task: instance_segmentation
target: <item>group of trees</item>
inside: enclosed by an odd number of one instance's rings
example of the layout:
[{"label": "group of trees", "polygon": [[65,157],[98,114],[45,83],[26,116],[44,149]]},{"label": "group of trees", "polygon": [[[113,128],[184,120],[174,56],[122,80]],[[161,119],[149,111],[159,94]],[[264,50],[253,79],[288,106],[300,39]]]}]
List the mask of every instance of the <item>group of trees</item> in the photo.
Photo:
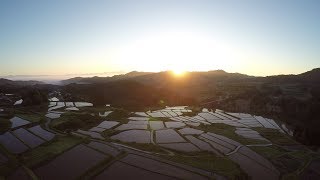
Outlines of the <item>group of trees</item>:
[{"label": "group of trees", "polygon": [[156,88],[152,86],[143,84],[133,81],[125,80],[120,81],[112,82],[107,83],[91,84],[85,85],[73,84],[68,85],[63,88],[63,93],[67,93],[79,98],[84,99],[91,102],[95,105],[100,105],[111,104],[115,107],[135,108],[139,108],[151,106],[179,105],[183,104],[187,105],[192,104],[195,102],[193,98],[183,96],[176,92],[173,92],[167,89],[163,88]]},{"label": "group of trees", "polygon": [[89,114],[85,113],[67,112],[69,113],[65,113],[58,119],[52,124],[52,127],[61,131],[66,131],[81,129],[95,126],[101,122],[102,121],[100,117],[98,116],[93,116]]},{"label": "group of trees", "polygon": [[48,103],[48,92],[44,90],[38,89],[39,88],[28,87],[30,88],[26,88],[22,91],[21,92],[21,96],[23,100],[23,101],[22,105],[26,106],[39,105],[46,103]]},{"label": "group of trees", "polygon": [[[258,115],[279,120],[288,124],[293,128],[295,138],[304,144],[320,146],[320,133],[318,129],[320,128],[320,99],[317,93],[312,93],[312,97],[308,98],[301,98],[301,96],[294,95],[290,92],[283,91],[280,87],[273,84],[272,86],[253,87],[245,92],[230,97],[216,102],[210,105],[213,108],[217,108],[232,112],[243,112]],[[300,93],[304,95],[309,93],[309,88],[304,88],[303,92]],[[317,92],[316,90],[312,90]]]}]

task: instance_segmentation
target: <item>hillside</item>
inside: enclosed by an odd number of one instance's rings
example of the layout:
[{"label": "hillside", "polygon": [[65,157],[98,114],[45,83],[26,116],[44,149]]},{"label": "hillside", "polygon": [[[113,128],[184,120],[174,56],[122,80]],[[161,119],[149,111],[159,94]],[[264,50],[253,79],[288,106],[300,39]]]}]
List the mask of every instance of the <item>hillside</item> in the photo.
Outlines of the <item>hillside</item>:
[{"label": "hillside", "polygon": [[0,86],[6,85],[19,86],[24,86],[33,85],[40,84],[44,84],[43,82],[37,81],[14,81],[6,79],[0,78]]},{"label": "hillside", "polygon": [[116,75],[109,77],[96,77],[98,76],[85,78],[83,77],[77,77],[65,80],[62,80],[61,83],[62,85],[66,85],[74,83],[79,84],[83,84],[100,83],[109,82],[113,81],[122,80],[139,76],[150,74],[153,74],[149,72],[141,72],[133,71],[125,74],[117,75]]},{"label": "hillside", "polygon": [[100,105],[111,104],[117,107],[127,107],[133,109],[137,108],[141,108],[149,106],[161,106],[177,104],[185,104],[189,105],[197,103],[193,98],[185,96],[179,94],[166,89],[156,88],[152,86],[142,84],[135,81],[125,80],[116,81],[107,83],[87,84],[73,84],[67,85],[62,88],[62,92],[65,96],[64,99],[73,101],[76,100],[85,100],[93,103],[96,105]]},{"label": "hillside", "polygon": [[258,89],[261,91],[281,91],[284,95],[293,96],[299,99],[307,99],[314,95],[319,93],[320,75],[320,70],[319,68],[297,75],[281,75],[262,77],[257,77],[236,73],[228,73],[222,70],[218,70],[205,72],[188,72],[182,77],[175,77],[170,71],[156,73],[134,72],[136,71],[127,74],[114,76],[110,77],[74,78],[63,81],[64,84],[76,83],[81,84],[87,84],[106,83],[121,80],[129,80],[134,81],[157,88],[167,89],[185,96],[190,96],[204,103],[223,98],[236,96],[249,90]]},{"label": "hillside", "polygon": [[[1,174],[7,177],[15,175],[21,164],[25,164],[33,174],[39,175],[38,168],[56,167],[62,167],[60,172],[64,172],[68,165],[69,159],[64,156],[77,155],[76,159],[85,159],[81,165],[86,165],[88,169],[112,168],[107,162],[122,161],[132,154],[133,149],[139,149],[139,155],[132,160],[136,162],[138,156],[149,162],[158,163],[154,167],[167,168],[169,161],[180,164],[182,168],[193,167],[187,172],[197,176],[200,168],[204,177],[214,172],[217,178],[224,177],[231,179],[261,179],[261,174],[267,179],[278,179],[308,177],[316,172],[312,164],[319,163],[319,154],[316,150],[320,147],[319,137],[320,119],[319,113],[320,101],[320,93],[317,82],[318,70],[296,75],[265,77],[253,77],[241,74],[235,74],[222,71],[196,72],[186,74],[182,77],[175,76],[169,72],[136,75],[133,77],[110,81],[100,77],[99,82],[84,82],[58,86],[42,84],[19,86],[7,93],[15,92],[16,97],[9,105],[1,104],[0,120],[0,135],[5,139],[8,134],[13,134],[11,142],[22,144],[21,148],[13,149],[8,141],[0,141],[1,153],[8,157],[0,170]],[[38,130],[46,133],[43,141],[33,140],[38,143],[32,148],[24,147],[23,143],[31,143],[15,132],[22,131],[35,138],[42,138],[32,134]],[[107,159],[96,165],[86,163],[86,159],[90,159],[90,153],[78,149],[92,147],[89,152],[98,154],[107,153]],[[77,176],[92,180],[93,174],[81,171]],[[12,103],[21,98],[24,102],[18,106],[12,106]],[[14,121],[23,121],[22,125],[15,128]],[[177,167],[162,172],[176,173]],[[56,97],[60,100],[48,102],[49,97]],[[137,167],[144,166],[144,163],[136,163]],[[108,151],[104,151],[98,147],[106,147]],[[109,152],[118,152],[114,155],[108,155]],[[194,168],[198,169],[196,173],[192,173]],[[122,173],[127,171],[118,168]],[[59,158],[59,166],[55,157]],[[87,78],[92,80],[97,78]]]},{"label": "hillside", "polygon": [[[91,83],[89,85],[71,84],[65,87],[69,93],[79,97],[90,97],[90,100],[97,101],[101,103],[110,103],[131,106],[156,105],[160,99],[166,99],[166,103],[178,106],[183,98],[188,99],[187,102],[195,102],[205,107],[222,109],[234,112],[246,112],[265,116],[286,122],[294,129],[296,138],[307,144],[315,144],[319,145],[320,141],[315,137],[319,137],[318,129],[320,128],[320,117],[318,113],[320,105],[320,72],[319,68],[301,74],[293,75],[284,75],[261,77],[256,77],[235,73],[228,73],[224,71],[194,72],[187,73],[182,77],[175,77],[171,72],[149,73],[134,73],[134,76],[125,75],[121,75],[114,77],[77,79],[83,82]],[[122,79],[127,81],[118,81],[116,77]]]},{"label": "hillside", "polygon": [[[301,74],[293,75],[283,75],[263,77],[256,77],[235,73],[228,73],[222,70],[203,72],[190,72],[181,77],[174,76],[171,72],[148,73],[142,72],[132,72],[127,74],[109,77],[75,78],[64,81],[67,82],[77,82],[61,86],[57,86],[42,84],[34,85],[35,81],[27,82],[18,82],[1,79],[1,89],[0,93],[14,93],[22,96],[27,87],[39,89],[44,92],[49,93],[57,90],[62,92],[61,98],[67,101],[78,101],[82,100],[91,102],[97,105],[112,104],[118,107],[125,107],[129,109],[170,105],[199,105],[214,109],[223,109],[232,112],[245,112],[264,116],[285,122],[291,126],[294,131],[294,136],[301,142],[307,144],[316,145],[320,144],[319,138],[320,118],[319,114],[320,100],[320,84],[319,80],[320,72],[319,68]],[[25,84],[30,84],[30,86],[21,86]]]},{"label": "hillside", "polygon": [[103,77],[81,78],[79,77],[70,79],[63,81],[63,84],[67,84],[74,83],[80,84],[87,83],[85,84],[106,83],[111,82],[119,80],[129,80],[138,82],[142,84],[152,86],[152,87],[165,89],[181,94],[185,96],[192,96],[197,99],[201,101],[211,96],[213,92],[217,85],[222,83],[234,81],[238,81],[251,78],[253,77],[242,74],[236,73],[228,73],[224,71],[220,70],[215,71],[201,72],[190,72],[185,74],[183,78],[179,78],[175,77],[172,73],[168,71],[156,73],[136,72],[135,71],[127,74],[114,76],[110,77]]}]

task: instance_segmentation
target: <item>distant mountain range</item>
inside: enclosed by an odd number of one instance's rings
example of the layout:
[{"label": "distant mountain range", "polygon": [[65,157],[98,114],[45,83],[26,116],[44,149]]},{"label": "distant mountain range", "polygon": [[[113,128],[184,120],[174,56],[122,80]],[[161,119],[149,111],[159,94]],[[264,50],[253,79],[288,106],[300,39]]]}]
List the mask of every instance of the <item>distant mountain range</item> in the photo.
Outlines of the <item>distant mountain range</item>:
[{"label": "distant mountain range", "polygon": [[293,75],[282,75],[262,77],[249,76],[244,74],[234,73],[230,73],[220,70],[204,72],[190,72],[181,77],[176,77],[170,72],[149,73],[137,72],[132,72],[127,74],[110,77],[75,78],[64,81],[65,85],[63,89],[68,93],[78,97],[83,97],[99,104],[108,103],[116,104],[118,106],[128,106],[135,107],[147,105],[149,106],[156,105],[161,100],[167,105],[172,105],[191,104],[215,109],[216,108],[225,110],[231,112],[242,112],[265,116],[271,118],[280,120],[285,122],[291,126],[294,132],[294,136],[301,142],[311,145],[320,145],[320,134],[319,130],[320,126],[320,69],[318,68],[301,74]]},{"label": "distant mountain range", "polygon": [[228,73],[222,70],[218,70],[205,72],[189,72],[179,77],[168,71],[156,73],[148,72],[140,72],[134,71],[126,74],[109,77],[98,77],[84,78],[80,77],[64,80],[62,86],[50,85],[35,81],[12,81],[4,79],[0,79],[0,93],[16,93],[21,94],[25,92],[26,86],[39,89],[43,92],[49,93],[55,91],[61,92],[61,99],[68,101],[78,101],[82,100],[91,102],[97,105],[111,104],[118,107],[135,108],[152,107],[169,105],[193,105],[216,109],[222,109],[231,112],[241,112],[259,115],[283,121],[291,125],[297,139],[306,144],[316,145],[320,145],[320,130],[320,67],[307,72],[295,75],[283,75],[260,77],[251,76],[237,73]]},{"label": "distant mountain range", "polygon": [[[252,76],[247,75],[238,73],[228,73],[222,70],[215,70],[204,72],[188,72],[186,76],[187,76],[188,80],[195,81],[207,82],[216,81],[214,82],[221,81],[235,81],[239,80],[254,81],[256,80],[261,81],[276,81],[280,82],[284,81],[288,82],[289,81],[309,82],[311,83],[316,82],[320,82],[320,68],[317,68],[310,71],[295,75],[278,75],[262,77]],[[159,72],[158,73],[152,72],[143,72],[133,71],[126,74],[117,75],[109,77],[96,77],[98,76],[90,77],[77,77],[61,81],[63,85],[74,83],[102,83],[120,80],[134,80],[146,83],[152,83],[159,84],[159,81],[162,82],[168,79],[172,79],[171,71]]]},{"label": "distant mountain range", "polygon": [[128,80],[138,82],[142,84],[158,88],[165,88],[169,90],[178,92],[183,95],[193,97],[201,101],[214,98],[214,95],[218,87],[229,85],[232,86],[238,85],[253,86],[260,84],[270,83],[277,84],[281,83],[288,84],[296,83],[303,84],[315,85],[320,82],[320,69],[318,68],[301,74],[295,75],[281,75],[262,77],[258,77],[237,73],[228,73],[222,70],[217,70],[205,72],[188,72],[182,77],[175,77],[170,71],[156,73],[146,72],[140,72],[134,71],[126,74],[109,77],[96,77],[86,78],[78,77],[62,81],[63,85],[73,84],[71,83],[80,84],[98,84],[118,81],[121,80]]},{"label": "distant mountain range", "polygon": [[151,74],[155,74],[151,72],[141,72],[133,71],[125,74],[116,75],[109,77],[100,77],[96,76],[92,77],[77,77],[61,81],[62,85],[65,85],[73,83],[80,84],[96,83],[109,82],[118,80],[122,80],[131,78],[141,76]]},{"label": "distant mountain range", "polygon": [[43,82],[39,81],[32,81],[34,80],[26,81],[15,81],[6,79],[0,78],[0,86],[6,85],[19,86],[26,86],[40,84],[44,84]]}]

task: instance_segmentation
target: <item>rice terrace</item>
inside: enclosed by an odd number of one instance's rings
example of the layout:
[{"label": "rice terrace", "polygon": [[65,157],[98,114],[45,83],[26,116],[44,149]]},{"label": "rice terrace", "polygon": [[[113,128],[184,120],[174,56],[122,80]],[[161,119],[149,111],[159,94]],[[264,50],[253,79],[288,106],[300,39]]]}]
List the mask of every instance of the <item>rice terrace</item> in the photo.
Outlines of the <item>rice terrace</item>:
[{"label": "rice terrace", "polygon": [[204,179],[229,180],[320,180],[320,1],[314,0],[122,0],[58,0],[50,1],[0,0],[0,180],[125,180],[129,179],[138,180],[200,180]]},{"label": "rice terrace", "polygon": [[[84,102],[64,102],[55,97],[50,99],[46,112],[36,112],[15,104],[11,110],[15,115],[10,119],[11,125],[0,137],[1,151],[1,171],[9,179],[28,179],[32,178],[47,179],[74,179],[78,178],[91,179],[114,179],[137,178],[178,179],[233,179],[250,177],[254,179],[278,179],[280,175],[293,176],[300,171],[312,171],[311,167],[305,167],[311,163],[317,163],[317,155],[304,146],[293,140],[292,135],[285,125],[271,119],[245,113],[235,113],[190,106],[176,106],[144,111],[128,111],[122,108],[116,108],[109,105],[94,107],[92,103]],[[294,162],[295,166],[290,166],[287,162]]]}]

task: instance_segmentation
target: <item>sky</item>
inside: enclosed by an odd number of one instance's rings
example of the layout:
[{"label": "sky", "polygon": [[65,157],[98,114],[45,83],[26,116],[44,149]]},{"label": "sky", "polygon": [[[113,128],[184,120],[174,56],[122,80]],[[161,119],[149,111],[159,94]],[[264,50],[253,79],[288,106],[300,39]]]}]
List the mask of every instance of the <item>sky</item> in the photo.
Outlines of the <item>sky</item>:
[{"label": "sky", "polygon": [[204,71],[222,69],[228,72],[237,72],[252,75],[262,76],[280,74],[298,74],[320,66],[320,1],[297,0],[195,0],[191,1],[187,0],[115,0],[111,1],[105,0],[57,0],[53,1],[45,0],[0,0],[0,76],[32,77],[37,76],[52,76],[101,75],[118,74],[133,71],[152,71],[156,72],[168,70],[181,71]]}]

